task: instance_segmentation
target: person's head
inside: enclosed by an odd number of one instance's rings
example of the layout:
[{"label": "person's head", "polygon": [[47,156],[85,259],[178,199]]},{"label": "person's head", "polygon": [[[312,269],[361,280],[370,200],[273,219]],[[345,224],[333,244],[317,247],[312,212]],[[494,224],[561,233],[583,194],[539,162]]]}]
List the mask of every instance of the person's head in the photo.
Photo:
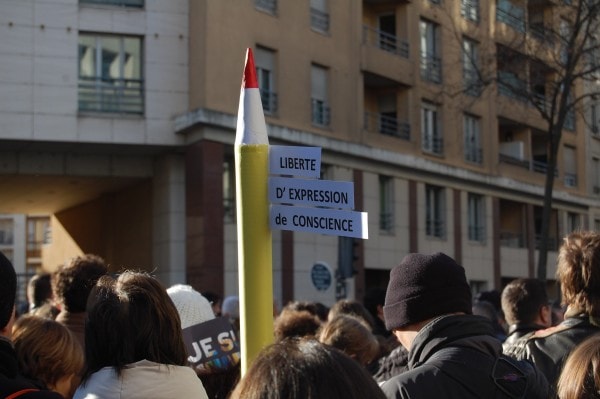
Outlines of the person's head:
[{"label": "person's head", "polygon": [[378,287],[373,287],[368,290],[365,294],[363,301],[365,307],[374,318],[378,318],[383,321],[383,308],[385,301],[386,289]]},{"label": "person's head", "polygon": [[217,317],[220,317],[222,313],[222,298],[219,294],[209,291],[204,291],[206,292],[202,292],[202,294],[210,303],[212,307],[214,315]]},{"label": "person's head", "polygon": [[204,322],[215,318],[211,304],[207,298],[206,298],[192,287],[188,285],[176,284],[167,289],[167,293],[173,302],[177,310],[180,317],[182,330],[194,325],[200,324]]},{"label": "person's head", "polygon": [[290,339],[273,344],[262,350],[253,362],[232,394],[231,399],[315,399],[319,398],[340,399],[359,399],[370,398],[377,399],[385,397],[375,381],[361,365],[340,351],[315,340],[304,340]]},{"label": "person's head", "polygon": [[292,301],[283,306],[282,312],[286,310],[293,310],[300,311],[305,310],[318,317],[320,321],[325,322],[327,318],[329,310],[325,305],[319,302],[309,301]]},{"label": "person's head", "polygon": [[88,298],[90,292],[100,277],[107,274],[108,269],[103,259],[95,255],[88,254],[73,259],[67,264],[59,268],[52,278],[52,282],[54,298],[61,310],[65,310],[71,313],[80,313],[85,312]]},{"label": "person's head", "polygon": [[42,381],[49,389],[59,392],[65,397],[71,397],[79,380],[77,376],[81,373],[84,365],[84,357],[83,350],[77,340],[65,326],[53,320],[31,315],[26,315],[19,318],[15,323],[13,329],[13,341],[21,374],[28,378]]},{"label": "person's head", "polygon": [[558,255],[556,276],[561,288],[563,302],[568,306],[595,316],[600,316],[600,296],[596,294],[600,291],[600,233],[589,231],[579,231],[568,234],[564,239]]},{"label": "person's head", "polygon": [[115,280],[107,276],[101,277],[90,297],[87,320],[85,328],[87,369],[85,375],[86,379],[92,373],[103,367],[112,367],[119,373],[127,364],[145,359],[158,363],[183,366],[187,364],[187,355],[181,332],[181,322],[176,308],[162,284],[148,273],[126,271]]},{"label": "person's head", "polygon": [[411,341],[402,340],[398,333],[404,331],[419,331],[423,324],[436,317],[449,314],[471,314],[472,299],[470,287],[466,279],[464,268],[456,263],[453,259],[442,253],[428,255],[413,253],[406,256],[399,265],[391,270],[386,296],[384,310],[384,316],[387,330],[393,331],[402,344],[409,350]]},{"label": "person's head", "polygon": [[10,338],[12,333],[12,323],[14,322],[15,310],[15,303],[17,283],[16,273],[11,263],[5,255],[0,250],[0,335]]},{"label": "person's head", "polygon": [[27,289],[27,297],[29,304],[29,311],[40,307],[49,302],[52,298],[51,275],[48,273],[43,273],[32,276],[28,282]]},{"label": "person's head", "polygon": [[277,341],[293,337],[314,337],[321,325],[320,319],[315,315],[305,310],[295,310],[288,308],[284,308],[276,318],[274,321],[274,336]]},{"label": "person's head", "polygon": [[597,399],[600,395],[600,334],[596,334],[589,337],[576,346],[570,354],[565,362],[558,380],[557,391],[559,399]]},{"label": "person's head", "polygon": [[328,316],[328,320],[331,320],[337,316],[341,314],[351,315],[359,318],[365,321],[368,325],[371,330],[373,330],[375,323],[373,316],[371,314],[361,302],[354,300],[344,299],[339,300],[330,308]]},{"label": "person's head", "polygon": [[374,360],[378,355],[380,350],[378,341],[371,331],[370,327],[365,321],[351,315],[339,314],[323,325],[318,335],[318,340],[323,343],[335,347],[365,366]]},{"label": "person's head", "polygon": [[537,324],[542,326],[549,327],[551,323],[551,316],[547,293],[544,284],[541,280],[532,278],[517,278],[506,285],[502,292],[501,299],[502,309],[506,320],[509,325],[522,324]]}]

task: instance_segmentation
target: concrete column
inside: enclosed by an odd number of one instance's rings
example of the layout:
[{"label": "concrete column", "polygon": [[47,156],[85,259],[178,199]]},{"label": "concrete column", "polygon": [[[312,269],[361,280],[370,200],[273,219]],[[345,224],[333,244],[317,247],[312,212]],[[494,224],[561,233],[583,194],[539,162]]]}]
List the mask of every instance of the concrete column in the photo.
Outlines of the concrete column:
[{"label": "concrete column", "polygon": [[185,229],[185,161],[183,156],[169,154],[156,159],[154,166],[153,191],[153,262],[156,276],[168,287],[174,283],[186,283],[186,252]]}]

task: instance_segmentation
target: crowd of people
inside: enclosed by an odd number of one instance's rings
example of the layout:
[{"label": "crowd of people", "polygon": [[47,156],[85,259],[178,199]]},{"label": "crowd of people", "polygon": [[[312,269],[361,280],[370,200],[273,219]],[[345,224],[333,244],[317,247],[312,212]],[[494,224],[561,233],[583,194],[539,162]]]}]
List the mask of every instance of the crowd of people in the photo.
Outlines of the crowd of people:
[{"label": "crowd of people", "polygon": [[[239,298],[199,292],[189,285],[178,284],[167,288],[149,273],[130,271],[112,274],[102,258],[94,255],[79,256],[53,273],[33,276],[27,285],[28,306],[17,313],[16,298],[17,276],[9,260],[0,251],[0,398],[106,399],[111,398],[209,398],[213,399],[420,398],[535,398],[583,399],[600,398],[600,232],[578,231],[565,236],[558,254],[556,279],[560,287],[560,301],[550,300],[545,282],[534,278],[516,278],[499,291],[490,291],[473,296],[463,267],[446,254],[409,253],[390,273],[387,288],[369,289],[362,301],[344,299],[329,308],[318,302],[292,301],[274,314],[274,342],[262,350],[242,377],[239,359]],[[192,334],[206,334],[224,323],[227,328],[214,339]]]}]

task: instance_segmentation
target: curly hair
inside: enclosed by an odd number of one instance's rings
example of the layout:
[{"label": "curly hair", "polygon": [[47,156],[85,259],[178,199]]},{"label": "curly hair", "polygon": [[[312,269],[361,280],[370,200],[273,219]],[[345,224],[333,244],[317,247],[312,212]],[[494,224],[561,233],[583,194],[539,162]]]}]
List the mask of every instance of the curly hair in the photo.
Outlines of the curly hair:
[{"label": "curly hair", "polygon": [[600,316],[600,234],[592,231],[578,231],[565,236],[558,255],[556,275],[561,287],[564,304],[573,306],[591,315]]},{"label": "curly hair", "polygon": [[52,282],[52,286],[55,300],[59,302],[65,310],[74,313],[85,312],[88,297],[92,289],[100,277],[107,274],[108,268],[103,259],[97,255],[87,254],[73,259],[67,264],[63,266],[53,275]]}]

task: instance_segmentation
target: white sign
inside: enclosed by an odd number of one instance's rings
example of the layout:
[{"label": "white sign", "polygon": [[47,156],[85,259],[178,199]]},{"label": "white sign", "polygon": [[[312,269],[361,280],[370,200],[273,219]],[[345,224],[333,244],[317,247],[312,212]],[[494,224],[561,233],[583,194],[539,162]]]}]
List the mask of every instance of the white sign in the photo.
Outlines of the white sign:
[{"label": "white sign", "polygon": [[295,176],[301,177],[316,178],[320,178],[321,152],[321,147],[285,146],[269,145],[269,170],[270,174]]},{"label": "white sign", "polygon": [[277,205],[270,205],[270,225],[272,229],[283,230],[290,230],[312,232],[324,234],[366,239],[368,238],[368,230],[367,213],[343,210],[303,207],[299,206]]},{"label": "white sign", "polygon": [[343,182],[327,180],[311,180],[294,178],[276,177],[269,177],[269,202],[276,203],[302,205],[317,206],[346,209],[354,209],[354,186],[352,182]]}]

